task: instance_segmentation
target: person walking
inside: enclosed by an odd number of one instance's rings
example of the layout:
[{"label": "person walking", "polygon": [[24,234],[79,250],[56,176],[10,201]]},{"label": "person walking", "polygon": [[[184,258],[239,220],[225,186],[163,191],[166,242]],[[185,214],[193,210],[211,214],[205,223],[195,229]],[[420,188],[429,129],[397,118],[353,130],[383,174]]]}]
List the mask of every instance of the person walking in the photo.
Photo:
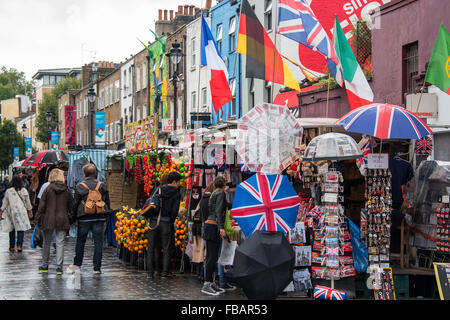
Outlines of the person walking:
[{"label": "person walking", "polygon": [[69,265],[69,270],[74,271],[80,270],[83,261],[85,244],[89,231],[92,231],[94,242],[94,251],[93,260],[94,274],[101,274],[101,269],[103,242],[104,228],[110,206],[109,193],[106,184],[97,180],[97,170],[94,164],[90,163],[83,167],[83,174],[85,180],[77,185],[75,190],[74,203],[70,225],[77,221],[77,239],[75,249],[74,265]]},{"label": "person walking", "polygon": [[159,212],[149,215],[149,219],[150,229],[148,243],[149,241],[148,254],[148,278],[154,278],[155,262],[155,243],[160,243],[161,248],[163,251],[161,277],[172,277],[173,275],[170,269],[170,262],[172,254],[172,249],[174,238],[174,229],[173,225],[179,211],[180,199],[179,187],[181,178],[180,174],[176,172],[172,172],[168,174],[167,180],[167,184],[160,186],[153,194],[151,202],[154,206],[161,198],[160,207],[160,218],[158,219]]},{"label": "person walking", "polygon": [[17,252],[21,253],[23,249],[24,232],[31,229],[30,219],[32,216],[32,207],[27,190],[24,188],[22,179],[19,175],[14,175],[11,182],[11,187],[6,190],[0,212],[0,218],[4,219],[2,226],[2,230],[5,232],[9,232],[9,239],[10,243],[9,248],[9,252],[15,252],[15,248],[17,247]]},{"label": "person walking", "polygon": [[44,241],[42,251],[42,264],[39,268],[39,272],[48,272],[49,259],[50,255],[50,248],[53,241],[53,231],[56,235],[56,259],[57,265],[56,272],[59,276],[63,274],[64,246],[65,235],[70,226],[69,221],[71,214],[73,203],[73,196],[69,189],[65,183],[64,172],[59,169],[54,169],[50,172],[49,179],[49,184],[41,196],[37,213],[35,218],[35,222],[44,234]]},{"label": "person walking", "polygon": [[223,279],[223,284],[226,288],[221,288],[216,285],[214,281],[214,274],[216,270],[219,255],[219,251],[221,247],[222,239],[226,238],[226,233],[224,227],[226,211],[228,205],[225,192],[226,184],[225,178],[222,176],[218,176],[214,181],[215,189],[210,198],[208,206],[208,216],[204,223],[203,238],[205,241],[206,254],[205,261],[205,282],[200,292],[210,295],[218,295],[229,290],[235,289],[235,287],[228,285]]}]

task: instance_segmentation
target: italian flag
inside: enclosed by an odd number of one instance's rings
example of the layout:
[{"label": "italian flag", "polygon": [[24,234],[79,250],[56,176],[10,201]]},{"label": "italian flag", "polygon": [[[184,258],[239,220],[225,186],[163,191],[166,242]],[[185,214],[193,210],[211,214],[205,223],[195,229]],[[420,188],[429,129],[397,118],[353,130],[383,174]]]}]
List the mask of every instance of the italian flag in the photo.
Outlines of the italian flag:
[{"label": "italian flag", "polygon": [[333,45],[340,64],[342,68],[343,72],[345,86],[347,93],[350,106],[352,110],[365,105],[371,104],[373,101],[373,93],[362,70],[359,65],[357,60],[354,55],[344,33],[336,16],[335,15],[335,20],[333,41]]},{"label": "italian flag", "polygon": [[425,81],[434,85],[440,88],[440,89],[450,95],[450,34],[444,26],[445,25],[441,24],[437,39],[429,62],[427,71]]}]

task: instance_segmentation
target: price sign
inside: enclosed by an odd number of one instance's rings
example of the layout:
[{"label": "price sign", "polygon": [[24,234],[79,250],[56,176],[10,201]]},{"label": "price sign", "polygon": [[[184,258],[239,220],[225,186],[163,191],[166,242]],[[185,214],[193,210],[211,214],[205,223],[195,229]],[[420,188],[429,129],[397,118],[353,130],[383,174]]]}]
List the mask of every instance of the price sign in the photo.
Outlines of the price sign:
[{"label": "price sign", "polygon": [[375,154],[371,153],[367,155],[368,164],[368,168],[371,169],[388,169],[389,167],[388,154]]}]

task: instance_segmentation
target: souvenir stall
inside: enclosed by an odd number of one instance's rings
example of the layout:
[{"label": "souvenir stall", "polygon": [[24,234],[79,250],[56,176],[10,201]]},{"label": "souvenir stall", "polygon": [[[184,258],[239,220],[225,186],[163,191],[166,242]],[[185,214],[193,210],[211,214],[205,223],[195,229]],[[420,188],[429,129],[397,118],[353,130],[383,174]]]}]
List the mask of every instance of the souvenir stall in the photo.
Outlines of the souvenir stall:
[{"label": "souvenir stall", "polygon": [[[411,139],[418,140],[433,133],[428,126],[414,114],[402,107],[386,104],[374,104],[354,109],[337,121],[349,132],[355,132],[365,135],[359,143],[365,157],[358,162],[361,173],[365,178],[365,194],[366,202],[364,207],[361,211],[360,224],[360,233],[361,239],[367,246],[370,278],[367,283],[369,289],[373,289],[375,300],[396,299],[393,283],[392,266],[393,251],[400,251],[400,261],[403,261],[403,230],[399,230],[404,223],[404,216],[401,210],[404,199],[402,189],[415,174],[411,163],[401,157],[398,151],[402,144],[403,139]],[[374,151],[376,145],[379,152]]]},{"label": "souvenir stall", "polygon": [[362,152],[354,140],[348,135],[338,133],[327,133],[314,138],[307,146],[302,157],[302,161],[310,161],[314,163],[314,169],[305,172],[306,174],[303,178],[304,186],[310,188],[315,207],[302,215],[310,234],[309,240],[312,246],[311,261],[311,277],[314,283],[314,299],[321,298],[323,291],[330,291],[335,297],[340,299],[353,298],[352,281],[345,280],[356,275],[354,266],[353,251],[348,222],[344,206],[344,177],[339,161],[362,158]]}]

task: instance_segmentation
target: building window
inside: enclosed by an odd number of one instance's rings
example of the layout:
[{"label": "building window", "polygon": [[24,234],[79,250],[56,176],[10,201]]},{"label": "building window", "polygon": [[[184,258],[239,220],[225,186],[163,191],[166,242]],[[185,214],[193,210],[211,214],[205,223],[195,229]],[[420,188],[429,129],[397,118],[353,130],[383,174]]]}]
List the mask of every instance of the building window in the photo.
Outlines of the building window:
[{"label": "building window", "polygon": [[118,142],[121,138],[121,126],[120,121],[116,121],[115,126],[115,141]]},{"label": "building window", "polygon": [[127,72],[128,71],[124,70],[123,77],[123,95],[125,99],[126,97],[127,87],[126,83],[127,85]]},{"label": "building window", "polygon": [[136,75],[136,92],[140,91],[141,84],[141,80],[140,78],[141,74],[141,70],[140,66],[137,66]]},{"label": "building window", "polygon": [[130,67],[128,73],[128,80],[127,91],[128,95],[131,95],[132,91],[132,86],[131,88],[132,82],[132,67]]},{"label": "building window", "polygon": [[230,112],[230,116],[235,116],[236,114],[236,79],[234,78],[233,77],[230,81],[230,87],[232,98]]},{"label": "building window", "polygon": [[264,26],[267,31],[271,31],[272,29],[272,0],[265,0],[264,20]]},{"label": "building window", "polygon": [[235,51],[236,41],[236,33],[235,35],[236,27],[236,17],[232,17],[230,20],[229,29],[229,52],[233,52]]},{"label": "building window", "polygon": [[147,64],[144,62],[142,65],[142,87],[143,89],[147,87],[147,81],[148,81],[147,77],[148,67],[147,69]]},{"label": "building window", "polygon": [[222,29],[222,24],[219,24],[217,27],[216,41],[219,53],[221,54],[222,52],[222,33],[223,27]]},{"label": "building window", "polygon": [[114,137],[114,123],[111,123],[109,126],[109,143],[112,144],[115,142]]},{"label": "building window", "polygon": [[116,82],[115,80],[115,102],[119,102],[120,98],[120,83],[118,79]]},{"label": "building window", "polygon": [[107,123],[105,126],[105,144],[109,144],[109,126]]},{"label": "building window", "polygon": [[251,80],[250,78],[249,93],[249,103],[248,110],[252,109],[254,107],[255,103],[255,89],[254,78],[252,78]]},{"label": "building window", "polygon": [[191,97],[191,101],[192,109],[190,110],[194,111],[197,111],[197,99],[196,92],[192,92]]},{"label": "building window", "polygon": [[141,110],[140,106],[136,106],[136,121],[140,121],[141,120],[140,115],[141,117],[140,108]]},{"label": "building window", "polygon": [[265,81],[264,96],[264,101],[270,103],[271,103],[271,97],[272,87],[272,83],[268,81]]},{"label": "building window", "polygon": [[147,104],[144,104],[142,110],[142,117],[144,120],[147,116]]},{"label": "building window", "polygon": [[196,45],[195,47],[196,40],[194,36],[191,41],[191,66],[194,67],[196,66]]},{"label": "building window", "polygon": [[[409,94],[416,93],[416,83],[415,78],[418,74],[418,42],[416,42],[411,44],[403,46],[403,93]],[[403,99],[405,99],[404,96],[403,94]]]},{"label": "building window", "polygon": [[109,88],[105,88],[105,89],[101,91],[101,98],[99,102],[99,109],[102,109],[108,105],[109,94],[108,89]]},{"label": "building window", "polygon": [[207,106],[207,88],[205,87],[206,88],[202,88],[202,108],[206,108]]}]

